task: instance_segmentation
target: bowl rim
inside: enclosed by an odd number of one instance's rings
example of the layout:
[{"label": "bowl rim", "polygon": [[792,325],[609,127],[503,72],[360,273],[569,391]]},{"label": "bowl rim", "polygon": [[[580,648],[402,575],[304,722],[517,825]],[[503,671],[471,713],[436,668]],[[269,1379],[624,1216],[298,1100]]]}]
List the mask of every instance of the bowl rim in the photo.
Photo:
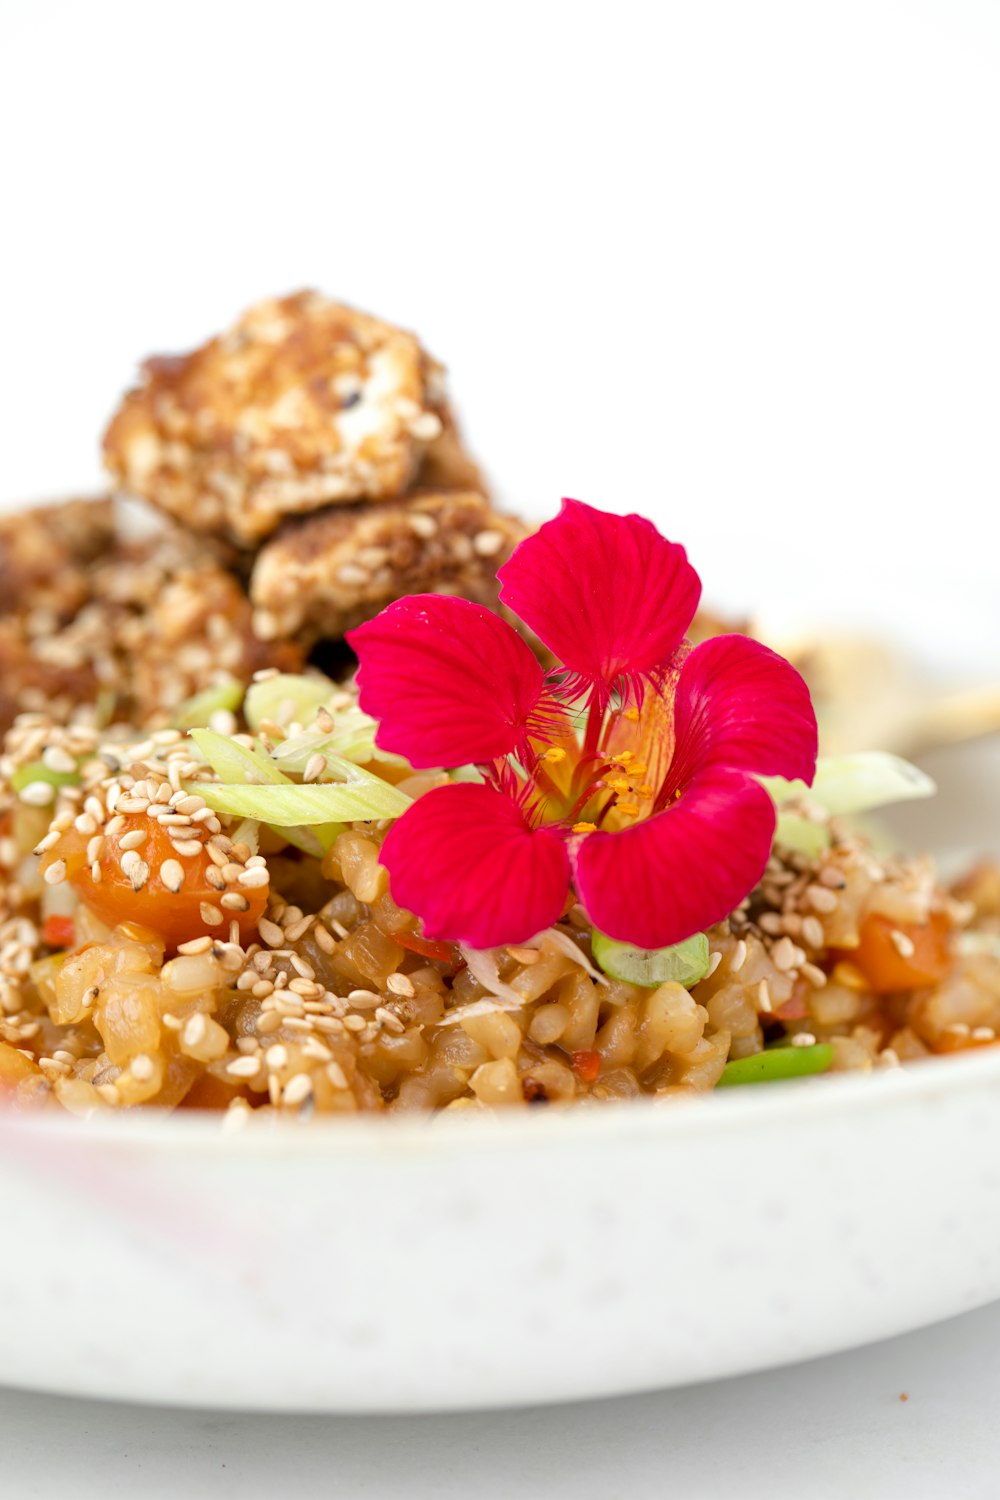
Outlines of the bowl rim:
[{"label": "bowl rim", "polygon": [[660,1100],[629,1100],[581,1110],[571,1106],[537,1111],[508,1110],[474,1115],[419,1112],[396,1115],[357,1115],[300,1121],[275,1114],[230,1116],[223,1112],[109,1111],[84,1118],[65,1112],[0,1109],[0,1153],[16,1153],[18,1143],[58,1143],[74,1148],[116,1148],[128,1152],[150,1148],[173,1159],[194,1154],[240,1159],[257,1154],[262,1158],[409,1161],[415,1156],[449,1159],[501,1149],[517,1152],[564,1145],[578,1138],[594,1145],[607,1141],[659,1141],[664,1145],[745,1130],[787,1115],[789,1129],[850,1113],[890,1112],[897,1101],[937,1104],[983,1086],[1000,1086],[1000,1049],[989,1047],[970,1055],[937,1057],[868,1073],[847,1073]]}]

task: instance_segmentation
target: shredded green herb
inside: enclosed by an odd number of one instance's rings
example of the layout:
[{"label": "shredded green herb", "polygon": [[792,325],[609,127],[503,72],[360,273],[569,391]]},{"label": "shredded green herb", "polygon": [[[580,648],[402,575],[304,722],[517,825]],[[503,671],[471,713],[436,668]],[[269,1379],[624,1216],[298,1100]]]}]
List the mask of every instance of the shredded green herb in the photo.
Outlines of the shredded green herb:
[{"label": "shredded green herb", "polygon": [[717,1085],[718,1088],[748,1084],[765,1083],[822,1073],[831,1069],[833,1058],[833,1048],[831,1043],[820,1043],[810,1046],[769,1048],[751,1056],[727,1062]]},{"label": "shredded green herb", "polygon": [[614,940],[594,929],[592,933],[592,950],[595,961],[604,972],[621,981],[653,989],[666,982],[675,982],[690,988],[707,974],[710,958],[707,935],[700,933],[675,945],[655,950],[647,950]]}]

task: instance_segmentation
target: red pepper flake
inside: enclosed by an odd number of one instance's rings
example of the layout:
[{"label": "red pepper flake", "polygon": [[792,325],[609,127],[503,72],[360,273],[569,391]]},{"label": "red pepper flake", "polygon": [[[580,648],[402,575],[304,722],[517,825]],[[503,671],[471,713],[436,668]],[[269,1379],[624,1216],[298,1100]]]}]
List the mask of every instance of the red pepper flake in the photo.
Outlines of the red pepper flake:
[{"label": "red pepper flake", "polygon": [[71,916],[61,915],[51,915],[45,919],[41,931],[41,941],[50,947],[67,949],[73,946],[74,938],[74,920]]},{"label": "red pepper flake", "polygon": [[406,950],[427,958],[445,963],[452,967],[458,967],[462,962],[458,951],[454,944],[426,939],[418,934],[406,932],[392,934],[395,941]]},{"label": "red pepper flake", "polygon": [[572,1066],[578,1077],[585,1083],[593,1083],[599,1075],[601,1066],[601,1057],[599,1052],[591,1050],[589,1051],[578,1051],[571,1054]]}]

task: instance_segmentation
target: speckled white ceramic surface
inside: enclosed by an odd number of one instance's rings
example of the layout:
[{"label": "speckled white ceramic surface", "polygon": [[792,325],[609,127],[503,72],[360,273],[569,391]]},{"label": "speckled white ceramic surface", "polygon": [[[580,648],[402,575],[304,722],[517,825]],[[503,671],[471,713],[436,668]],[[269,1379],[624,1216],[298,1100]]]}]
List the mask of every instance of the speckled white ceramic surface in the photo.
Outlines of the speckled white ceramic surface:
[{"label": "speckled white ceramic surface", "polygon": [[875,1076],[786,1085],[664,1107],[641,1105],[483,1121],[384,1122],[223,1132],[217,1123],[195,1118],[82,1121],[8,1116],[0,1121],[0,1278],[7,1291],[0,1329],[0,1382],[32,1388],[191,1405],[338,1411],[428,1410],[548,1402],[686,1383],[846,1349],[1000,1297],[1000,1060],[992,1052]]}]

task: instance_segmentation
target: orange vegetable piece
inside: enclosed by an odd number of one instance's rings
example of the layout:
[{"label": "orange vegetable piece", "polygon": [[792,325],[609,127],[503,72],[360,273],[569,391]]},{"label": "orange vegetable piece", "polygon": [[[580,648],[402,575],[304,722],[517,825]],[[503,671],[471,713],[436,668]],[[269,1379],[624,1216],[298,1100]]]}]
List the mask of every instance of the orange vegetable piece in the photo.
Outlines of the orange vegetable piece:
[{"label": "orange vegetable piece", "polygon": [[62,915],[50,915],[43,924],[41,931],[41,939],[44,944],[56,948],[71,948],[74,940],[74,921],[72,916]]},{"label": "orange vegetable piece", "polygon": [[899,923],[879,914],[870,914],[861,925],[859,947],[840,954],[861,972],[874,994],[890,994],[934,984],[945,976],[952,964],[948,942],[950,925],[943,913],[933,913],[925,924]]},{"label": "orange vegetable piece", "polygon": [[586,1083],[593,1083],[599,1075],[601,1066],[601,1057],[598,1051],[587,1050],[574,1052],[571,1056],[573,1068],[579,1078]]},{"label": "orange vegetable piece", "polygon": [[[200,910],[203,902],[219,910],[220,893],[210,885],[205,875],[212,862],[204,848],[195,856],[178,858],[166,829],[144,814],[131,814],[117,835],[106,836],[100,863],[101,881],[94,882],[86,856],[87,838],[71,828],[43,858],[43,869],[60,859],[66,862],[68,879],[83,903],[111,928],[126,922],[146,928],[159,936],[171,951],[184,942],[206,934],[228,939],[230,918],[237,919],[243,941],[255,933],[268,901],[267,887],[241,890],[249,904],[246,912],[223,911],[222,923],[207,923]],[[148,836],[137,852],[149,871],[148,880],[136,891],[122,867],[121,839],[139,828]],[[169,860],[180,863],[185,876],[179,891],[171,891],[160,876],[161,867]]]}]

